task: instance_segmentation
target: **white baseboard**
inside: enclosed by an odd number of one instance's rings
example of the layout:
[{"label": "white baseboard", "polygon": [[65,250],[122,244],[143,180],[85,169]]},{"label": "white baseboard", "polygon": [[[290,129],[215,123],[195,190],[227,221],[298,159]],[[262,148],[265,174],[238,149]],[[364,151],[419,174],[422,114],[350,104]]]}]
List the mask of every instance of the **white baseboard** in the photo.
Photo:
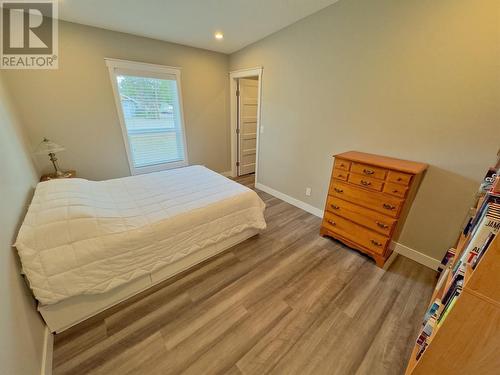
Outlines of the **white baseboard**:
[{"label": "white baseboard", "polygon": [[397,252],[393,251],[391,255],[387,259],[384,264],[383,267],[383,269],[387,271],[399,255]]},{"label": "white baseboard", "polygon": [[260,183],[255,183],[256,188],[274,196],[282,200],[316,216],[322,218],[324,211],[313,206],[309,204],[287,195],[274,189]]},{"label": "white baseboard", "polygon": [[[256,188],[274,196],[286,202],[304,210],[318,217],[322,218],[324,214],[324,211],[304,202],[276,190],[263,184],[256,182],[255,185]],[[393,251],[436,271],[441,262],[418,251],[401,244],[397,242],[393,241],[392,244]],[[392,262],[395,258],[393,256]]]},{"label": "white baseboard", "polygon": [[393,251],[397,253],[415,261],[436,271],[439,266],[441,262],[418,251],[401,244],[393,241],[391,245],[393,247]]},{"label": "white baseboard", "polygon": [[54,340],[53,335],[50,331],[48,327],[45,327],[44,344],[42,358],[41,375],[52,375],[52,368],[53,350],[53,346]]}]

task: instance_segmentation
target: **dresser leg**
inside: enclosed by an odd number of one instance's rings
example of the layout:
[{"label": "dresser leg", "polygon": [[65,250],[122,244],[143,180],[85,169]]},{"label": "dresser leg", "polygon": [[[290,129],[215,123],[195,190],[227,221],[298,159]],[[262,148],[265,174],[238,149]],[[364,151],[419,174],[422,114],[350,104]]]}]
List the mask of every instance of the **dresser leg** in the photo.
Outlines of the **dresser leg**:
[{"label": "dresser leg", "polygon": [[384,266],[386,259],[384,257],[376,256],[378,255],[373,255],[373,259],[375,260],[377,266],[381,268],[384,268]]}]

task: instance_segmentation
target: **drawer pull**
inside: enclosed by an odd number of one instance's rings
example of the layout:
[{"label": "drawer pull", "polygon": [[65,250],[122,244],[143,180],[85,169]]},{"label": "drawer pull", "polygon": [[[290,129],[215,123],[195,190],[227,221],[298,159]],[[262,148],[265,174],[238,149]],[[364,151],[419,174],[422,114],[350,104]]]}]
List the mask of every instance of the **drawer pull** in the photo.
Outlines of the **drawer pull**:
[{"label": "drawer pull", "polygon": [[343,190],[335,187],[334,190],[335,192],[339,193],[343,193]]},{"label": "drawer pull", "polygon": [[385,203],[384,202],[383,206],[385,209],[390,210],[394,210],[396,207],[392,205]]},{"label": "drawer pull", "polygon": [[341,167],[345,167],[345,164],[343,163],[340,164]]},{"label": "drawer pull", "polygon": [[376,222],[377,226],[379,226],[381,228],[386,229],[390,227],[384,223],[377,221]]},{"label": "drawer pull", "polygon": [[400,177],[398,177],[397,180],[397,181],[401,182],[399,181],[403,181],[404,180]]},{"label": "drawer pull", "polygon": [[367,186],[371,185],[371,182],[363,180],[360,181],[360,182],[362,185]]},{"label": "drawer pull", "polygon": [[367,175],[371,175],[374,174],[374,171],[369,169],[363,169],[363,173]]},{"label": "drawer pull", "polygon": [[374,245],[378,247],[381,247],[382,245],[382,243],[380,243],[375,240],[371,240],[371,243]]},{"label": "drawer pull", "polygon": [[336,205],[332,204],[331,207],[333,209],[338,210],[340,207]]},{"label": "drawer pull", "polygon": [[337,225],[336,224],[334,221],[330,220],[328,220],[327,223],[333,226]]},{"label": "drawer pull", "polygon": [[344,179],[346,177],[344,175],[340,174],[338,174],[338,178]]},{"label": "drawer pull", "polygon": [[393,190],[393,193],[399,193],[399,191],[397,190]]}]

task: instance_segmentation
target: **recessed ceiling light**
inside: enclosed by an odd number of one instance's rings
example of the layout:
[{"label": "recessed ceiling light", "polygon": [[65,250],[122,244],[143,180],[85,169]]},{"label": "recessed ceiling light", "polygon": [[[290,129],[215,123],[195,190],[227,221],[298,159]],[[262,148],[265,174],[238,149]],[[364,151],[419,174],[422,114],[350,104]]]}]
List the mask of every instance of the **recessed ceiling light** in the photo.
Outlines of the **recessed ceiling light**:
[{"label": "recessed ceiling light", "polygon": [[225,37],[224,36],[222,32],[216,32],[214,35],[214,36],[217,40],[221,40]]}]

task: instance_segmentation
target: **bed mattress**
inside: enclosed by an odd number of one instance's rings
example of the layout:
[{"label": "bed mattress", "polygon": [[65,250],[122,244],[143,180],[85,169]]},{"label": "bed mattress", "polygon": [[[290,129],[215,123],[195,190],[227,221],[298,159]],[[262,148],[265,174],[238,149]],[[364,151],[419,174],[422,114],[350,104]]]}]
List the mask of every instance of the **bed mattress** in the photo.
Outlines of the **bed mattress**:
[{"label": "bed mattress", "polygon": [[103,293],[137,278],[156,271],[210,245],[215,244],[248,229],[264,230],[266,226],[263,214],[265,205],[255,192],[202,166],[191,166],[177,169],[98,182],[81,179],[67,179],[42,182],[37,185],[32,202],[22,225],[15,244],[20,256],[22,267],[36,298],[43,304],[53,304],[72,296]]}]

